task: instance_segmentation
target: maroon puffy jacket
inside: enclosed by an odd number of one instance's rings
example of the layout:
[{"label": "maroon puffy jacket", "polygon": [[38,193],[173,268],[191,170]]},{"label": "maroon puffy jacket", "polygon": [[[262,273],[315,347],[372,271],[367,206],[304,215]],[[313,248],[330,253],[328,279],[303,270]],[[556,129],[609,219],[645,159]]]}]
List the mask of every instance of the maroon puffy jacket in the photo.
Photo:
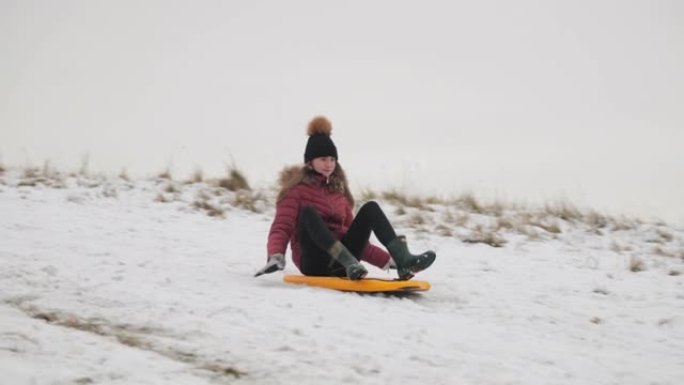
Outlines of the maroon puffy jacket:
[{"label": "maroon puffy jacket", "polygon": [[[276,213],[268,235],[267,254],[268,256],[278,253],[285,255],[287,244],[290,243],[293,263],[300,269],[301,251],[297,231],[297,225],[300,210],[307,205],[315,208],[329,228],[338,239],[342,238],[346,233],[353,220],[352,206],[343,193],[331,191],[327,185],[325,177],[318,176],[308,183],[302,182],[292,187],[276,205]],[[385,267],[389,261],[390,257],[386,251],[368,243],[360,259],[379,267]]]}]

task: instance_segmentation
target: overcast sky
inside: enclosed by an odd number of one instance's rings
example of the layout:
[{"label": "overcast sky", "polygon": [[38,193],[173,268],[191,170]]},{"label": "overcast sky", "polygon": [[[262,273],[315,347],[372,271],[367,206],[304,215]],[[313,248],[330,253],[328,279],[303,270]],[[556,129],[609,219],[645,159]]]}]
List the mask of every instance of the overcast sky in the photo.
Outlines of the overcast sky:
[{"label": "overcast sky", "polygon": [[316,114],[329,116],[342,163],[354,188],[397,188],[416,193],[447,196],[466,191],[501,199],[534,202],[565,198],[579,204],[613,212],[654,216],[684,224],[684,23],[684,2],[672,0],[576,1],[140,1],[0,0],[0,161],[5,164],[42,166],[46,160],[57,167],[77,169],[87,153],[92,171],[149,175],[170,167],[179,178],[188,176],[197,166],[207,174],[220,174],[233,160],[255,185],[274,181],[281,166],[301,162],[306,139],[304,126]]}]

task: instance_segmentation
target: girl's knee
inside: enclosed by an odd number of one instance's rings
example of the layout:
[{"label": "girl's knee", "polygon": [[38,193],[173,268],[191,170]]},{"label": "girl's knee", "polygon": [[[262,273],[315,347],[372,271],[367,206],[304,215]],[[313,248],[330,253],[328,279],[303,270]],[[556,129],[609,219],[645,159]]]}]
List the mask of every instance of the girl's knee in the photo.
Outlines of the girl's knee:
[{"label": "girl's knee", "polygon": [[360,209],[360,210],[364,210],[381,211],[381,209],[379,205],[376,201],[367,201]]}]

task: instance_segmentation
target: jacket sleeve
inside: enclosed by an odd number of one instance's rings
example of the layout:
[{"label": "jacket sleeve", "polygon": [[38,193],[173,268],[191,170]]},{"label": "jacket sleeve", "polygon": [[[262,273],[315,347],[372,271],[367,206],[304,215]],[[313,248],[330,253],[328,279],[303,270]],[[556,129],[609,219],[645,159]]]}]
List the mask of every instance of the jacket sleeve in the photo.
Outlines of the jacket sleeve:
[{"label": "jacket sleeve", "polygon": [[286,251],[287,246],[295,231],[299,213],[300,205],[299,193],[293,187],[276,205],[276,211],[275,216],[270,228],[267,245],[267,256],[279,253],[284,255]]}]

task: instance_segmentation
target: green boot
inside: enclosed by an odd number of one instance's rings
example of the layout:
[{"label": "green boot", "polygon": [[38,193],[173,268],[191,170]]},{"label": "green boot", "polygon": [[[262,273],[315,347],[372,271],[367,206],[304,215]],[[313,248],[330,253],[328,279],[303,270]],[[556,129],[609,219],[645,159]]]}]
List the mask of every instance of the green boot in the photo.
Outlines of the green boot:
[{"label": "green boot", "polygon": [[341,264],[345,269],[347,277],[352,280],[359,280],[365,277],[368,273],[366,269],[349,251],[340,241],[336,241],[328,251],[329,255]]},{"label": "green boot", "polygon": [[434,251],[427,251],[419,255],[414,255],[409,252],[406,242],[406,238],[403,236],[398,236],[386,246],[390,254],[396,265],[398,272],[399,280],[407,280],[412,278],[416,273],[426,269],[435,261],[436,255]]}]

